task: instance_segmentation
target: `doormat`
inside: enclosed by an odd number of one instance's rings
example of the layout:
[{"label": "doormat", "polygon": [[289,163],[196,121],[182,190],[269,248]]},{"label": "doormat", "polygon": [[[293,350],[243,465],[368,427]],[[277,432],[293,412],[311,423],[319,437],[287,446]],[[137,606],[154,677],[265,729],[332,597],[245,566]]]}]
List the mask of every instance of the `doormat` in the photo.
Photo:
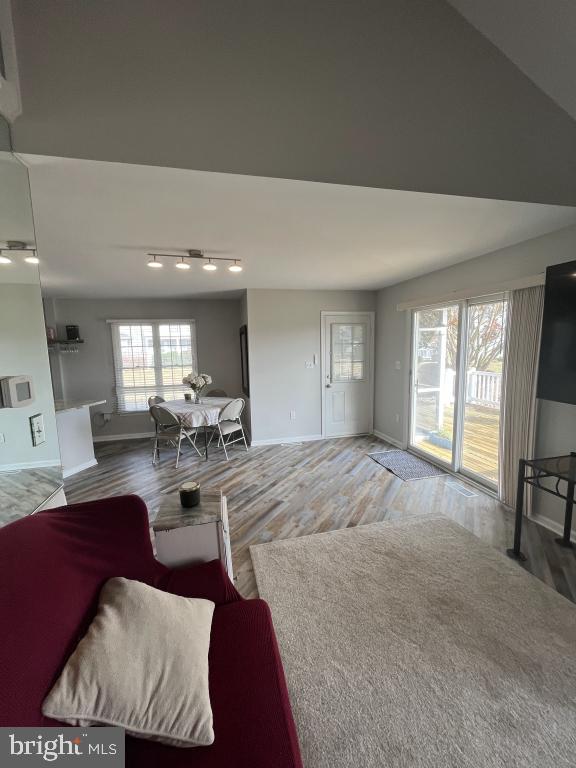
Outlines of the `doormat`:
[{"label": "doormat", "polygon": [[368,454],[371,459],[400,478],[405,481],[414,480],[446,475],[445,471],[426,461],[404,450],[393,450]]}]

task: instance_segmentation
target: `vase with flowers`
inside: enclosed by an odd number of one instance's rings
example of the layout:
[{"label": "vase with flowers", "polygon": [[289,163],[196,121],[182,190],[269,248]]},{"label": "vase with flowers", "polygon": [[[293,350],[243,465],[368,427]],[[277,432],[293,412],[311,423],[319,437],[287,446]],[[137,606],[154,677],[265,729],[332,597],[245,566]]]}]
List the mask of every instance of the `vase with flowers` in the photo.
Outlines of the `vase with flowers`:
[{"label": "vase with flowers", "polygon": [[193,402],[199,402],[200,394],[205,387],[212,383],[212,378],[207,374],[201,373],[199,374],[191,373],[183,378],[182,383],[190,386],[192,393],[192,398]]}]

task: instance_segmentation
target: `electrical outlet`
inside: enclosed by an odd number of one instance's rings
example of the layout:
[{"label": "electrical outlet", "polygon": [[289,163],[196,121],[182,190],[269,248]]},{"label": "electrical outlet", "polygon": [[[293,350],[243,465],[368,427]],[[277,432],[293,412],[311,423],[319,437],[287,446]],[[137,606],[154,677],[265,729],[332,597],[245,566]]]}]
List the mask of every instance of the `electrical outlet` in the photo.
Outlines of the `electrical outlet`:
[{"label": "electrical outlet", "polygon": [[4,433],[0,433],[0,444],[5,443],[5,435]]},{"label": "electrical outlet", "polygon": [[395,361],[395,368],[396,370],[400,370],[401,368],[401,362],[399,361]]},{"label": "electrical outlet", "polygon": [[314,363],[310,361],[306,361],[305,363],[305,367],[306,369],[310,369],[314,368]]},{"label": "electrical outlet", "polygon": [[395,422],[398,423],[400,422],[400,416],[399,414],[395,414]]},{"label": "electrical outlet", "polygon": [[291,420],[295,420],[296,418],[296,412],[295,410],[291,410],[289,414],[290,421]]}]

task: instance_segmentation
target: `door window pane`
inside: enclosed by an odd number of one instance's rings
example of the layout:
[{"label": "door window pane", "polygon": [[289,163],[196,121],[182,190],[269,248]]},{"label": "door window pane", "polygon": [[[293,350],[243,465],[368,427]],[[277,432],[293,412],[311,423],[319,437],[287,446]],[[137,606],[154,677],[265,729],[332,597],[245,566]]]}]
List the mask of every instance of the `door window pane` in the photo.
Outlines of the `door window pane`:
[{"label": "door window pane", "polygon": [[463,423],[462,468],[476,474],[493,485],[498,484],[499,448],[499,437],[505,334],[507,314],[507,301],[502,300],[472,304],[468,307],[467,326],[467,343]]},{"label": "door window pane", "polygon": [[458,304],[441,308],[420,310],[415,313],[414,324],[414,361],[412,387],[413,413],[411,443],[419,449],[447,463],[451,463],[453,455],[453,435],[459,313]]},{"label": "door window pane", "polygon": [[348,382],[361,381],[365,379],[365,348],[367,332],[367,326],[363,323],[331,323],[331,378],[332,382],[344,383]]}]

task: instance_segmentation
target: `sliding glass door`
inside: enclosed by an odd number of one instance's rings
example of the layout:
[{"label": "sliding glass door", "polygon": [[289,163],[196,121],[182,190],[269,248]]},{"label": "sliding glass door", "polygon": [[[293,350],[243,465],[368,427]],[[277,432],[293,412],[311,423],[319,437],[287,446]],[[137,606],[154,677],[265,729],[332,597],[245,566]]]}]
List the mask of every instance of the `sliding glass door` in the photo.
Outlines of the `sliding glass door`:
[{"label": "sliding glass door", "polygon": [[493,486],[497,486],[499,466],[499,436],[507,302],[503,298],[497,301],[487,300],[470,303],[467,309],[465,369],[463,375],[462,440],[461,470]]},{"label": "sliding glass door", "polygon": [[498,482],[500,410],[503,377],[507,306],[506,296],[494,296],[417,310],[413,314],[410,444],[413,449],[456,471],[467,475],[495,489]]},{"label": "sliding glass door", "polygon": [[451,465],[453,458],[454,436],[454,386],[457,363],[458,335],[460,309],[457,304],[439,308],[425,309],[415,312],[414,319],[413,369],[412,384],[412,434],[411,444],[416,448],[431,455],[442,462]]}]

